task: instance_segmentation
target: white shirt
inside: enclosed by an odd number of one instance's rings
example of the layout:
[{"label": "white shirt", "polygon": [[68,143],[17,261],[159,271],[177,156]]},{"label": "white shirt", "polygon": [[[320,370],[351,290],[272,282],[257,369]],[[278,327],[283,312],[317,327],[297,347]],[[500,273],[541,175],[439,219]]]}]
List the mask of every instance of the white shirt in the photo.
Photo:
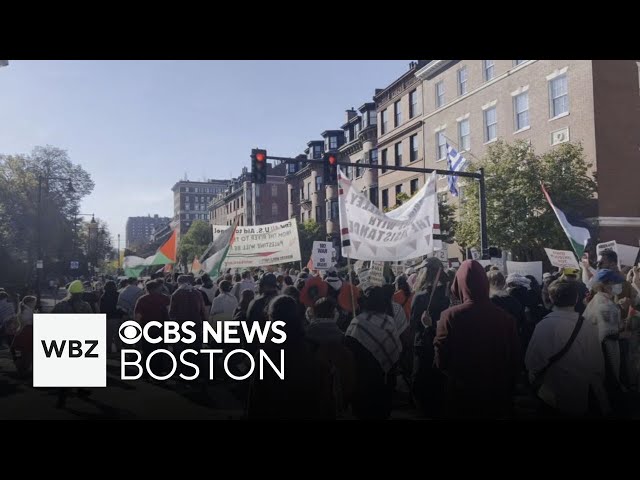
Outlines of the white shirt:
[{"label": "white shirt", "polygon": [[221,293],[218,297],[214,298],[211,309],[211,316],[219,315],[225,317],[219,319],[231,319],[234,311],[238,304],[238,302],[235,296],[229,293]]},{"label": "white shirt", "polygon": [[[539,394],[541,399],[551,406],[563,412],[579,416],[587,412],[590,385],[600,403],[600,407],[605,413],[609,409],[606,394],[604,390],[605,366],[599,339],[597,326],[586,318],[577,336],[567,353],[547,370]],[[553,311],[537,324],[526,353],[525,363],[531,379],[546,366],[548,360],[565,346],[571,335],[580,315],[573,311],[573,307],[554,307]]]}]

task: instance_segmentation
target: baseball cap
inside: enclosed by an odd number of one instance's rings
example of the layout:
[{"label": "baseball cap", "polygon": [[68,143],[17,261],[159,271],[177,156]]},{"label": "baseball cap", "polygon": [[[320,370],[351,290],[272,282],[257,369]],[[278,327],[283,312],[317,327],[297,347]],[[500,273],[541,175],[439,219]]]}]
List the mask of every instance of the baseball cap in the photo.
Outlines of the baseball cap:
[{"label": "baseball cap", "polygon": [[615,271],[607,269],[601,269],[596,272],[595,278],[594,276],[596,282],[617,284],[615,283],[622,283],[625,279],[621,274]]},{"label": "baseball cap", "polygon": [[85,289],[82,282],[79,280],[75,280],[70,283],[68,288],[68,292],[72,294],[80,293],[84,293]]}]

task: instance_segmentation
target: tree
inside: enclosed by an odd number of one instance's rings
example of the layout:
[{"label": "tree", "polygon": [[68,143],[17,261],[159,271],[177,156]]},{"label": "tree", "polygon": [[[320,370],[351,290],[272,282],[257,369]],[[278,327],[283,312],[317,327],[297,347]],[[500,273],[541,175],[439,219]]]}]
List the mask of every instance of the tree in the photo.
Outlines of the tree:
[{"label": "tree", "polygon": [[[21,283],[28,282],[35,271],[35,264],[37,249],[37,232],[42,231],[42,251],[46,270],[51,265],[68,260],[74,244],[78,239],[78,232],[74,227],[74,212],[78,211],[81,199],[93,190],[94,185],[89,174],[78,165],[72,163],[66,151],[52,146],[37,147],[28,155],[0,155],[0,246],[0,263],[4,268],[0,269],[0,282],[15,282],[18,276]],[[40,183],[41,208],[40,223],[38,223],[38,189]],[[69,183],[68,178],[73,188],[69,190]]]},{"label": "tree", "polygon": [[179,262],[186,267],[191,263],[196,256],[200,257],[212,241],[212,231],[211,227],[206,221],[196,220],[192,224],[188,231],[180,240],[177,254]]},{"label": "tree", "polygon": [[324,223],[318,223],[313,219],[303,223],[297,223],[298,228],[298,232],[302,262],[305,266],[308,260],[311,256],[314,241],[325,241],[327,237],[326,232],[326,228]]},{"label": "tree", "polygon": [[[581,144],[565,143],[541,155],[536,155],[533,149],[527,142],[518,141],[511,145],[499,140],[490,147],[482,160],[469,166],[469,171],[477,171],[484,166],[486,191],[488,236],[490,244],[512,252],[515,261],[545,260],[544,248],[572,249],[570,244],[542,193],[540,186],[542,181],[557,206],[565,212],[570,219],[577,215],[584,217],[593,204],[593,196],[596,190],[595,180],[587,173],[591,166],[585,159]],[[463,249],[480,246],[479,209],[479,188],[477,180],[462,183],[461,215],[456,233],[456,239]]]}]

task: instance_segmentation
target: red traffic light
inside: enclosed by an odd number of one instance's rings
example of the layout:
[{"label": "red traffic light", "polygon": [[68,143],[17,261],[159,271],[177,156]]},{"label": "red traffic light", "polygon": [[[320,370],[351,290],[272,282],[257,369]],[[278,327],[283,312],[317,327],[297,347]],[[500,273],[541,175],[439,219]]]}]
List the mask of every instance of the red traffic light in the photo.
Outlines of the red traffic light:
[{"label": "red traffic light", "polygon": [[260,152],[258,153],[257,153],[255,157],[258,162],[264,162],[266,158],[266,156],[264,153]]},{"label": "red traffic light", "polygon": [[331,165],[335,165],[336,161],[336,157],[332,155],[330,155],[328,160]]}]

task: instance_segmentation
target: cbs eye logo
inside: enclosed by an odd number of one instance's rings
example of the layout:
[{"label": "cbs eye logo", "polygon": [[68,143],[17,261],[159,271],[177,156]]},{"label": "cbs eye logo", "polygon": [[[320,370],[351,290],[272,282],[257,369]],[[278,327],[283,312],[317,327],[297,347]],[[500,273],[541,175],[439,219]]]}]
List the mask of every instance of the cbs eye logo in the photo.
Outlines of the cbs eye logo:
[{"label": "cbs eye logo", "polygon": [[130,345],[137,343],[141,338],[143,334],[142,329],[138,323],[132,320],[123,322],[119,329],[119,336],[123,343]]}]

